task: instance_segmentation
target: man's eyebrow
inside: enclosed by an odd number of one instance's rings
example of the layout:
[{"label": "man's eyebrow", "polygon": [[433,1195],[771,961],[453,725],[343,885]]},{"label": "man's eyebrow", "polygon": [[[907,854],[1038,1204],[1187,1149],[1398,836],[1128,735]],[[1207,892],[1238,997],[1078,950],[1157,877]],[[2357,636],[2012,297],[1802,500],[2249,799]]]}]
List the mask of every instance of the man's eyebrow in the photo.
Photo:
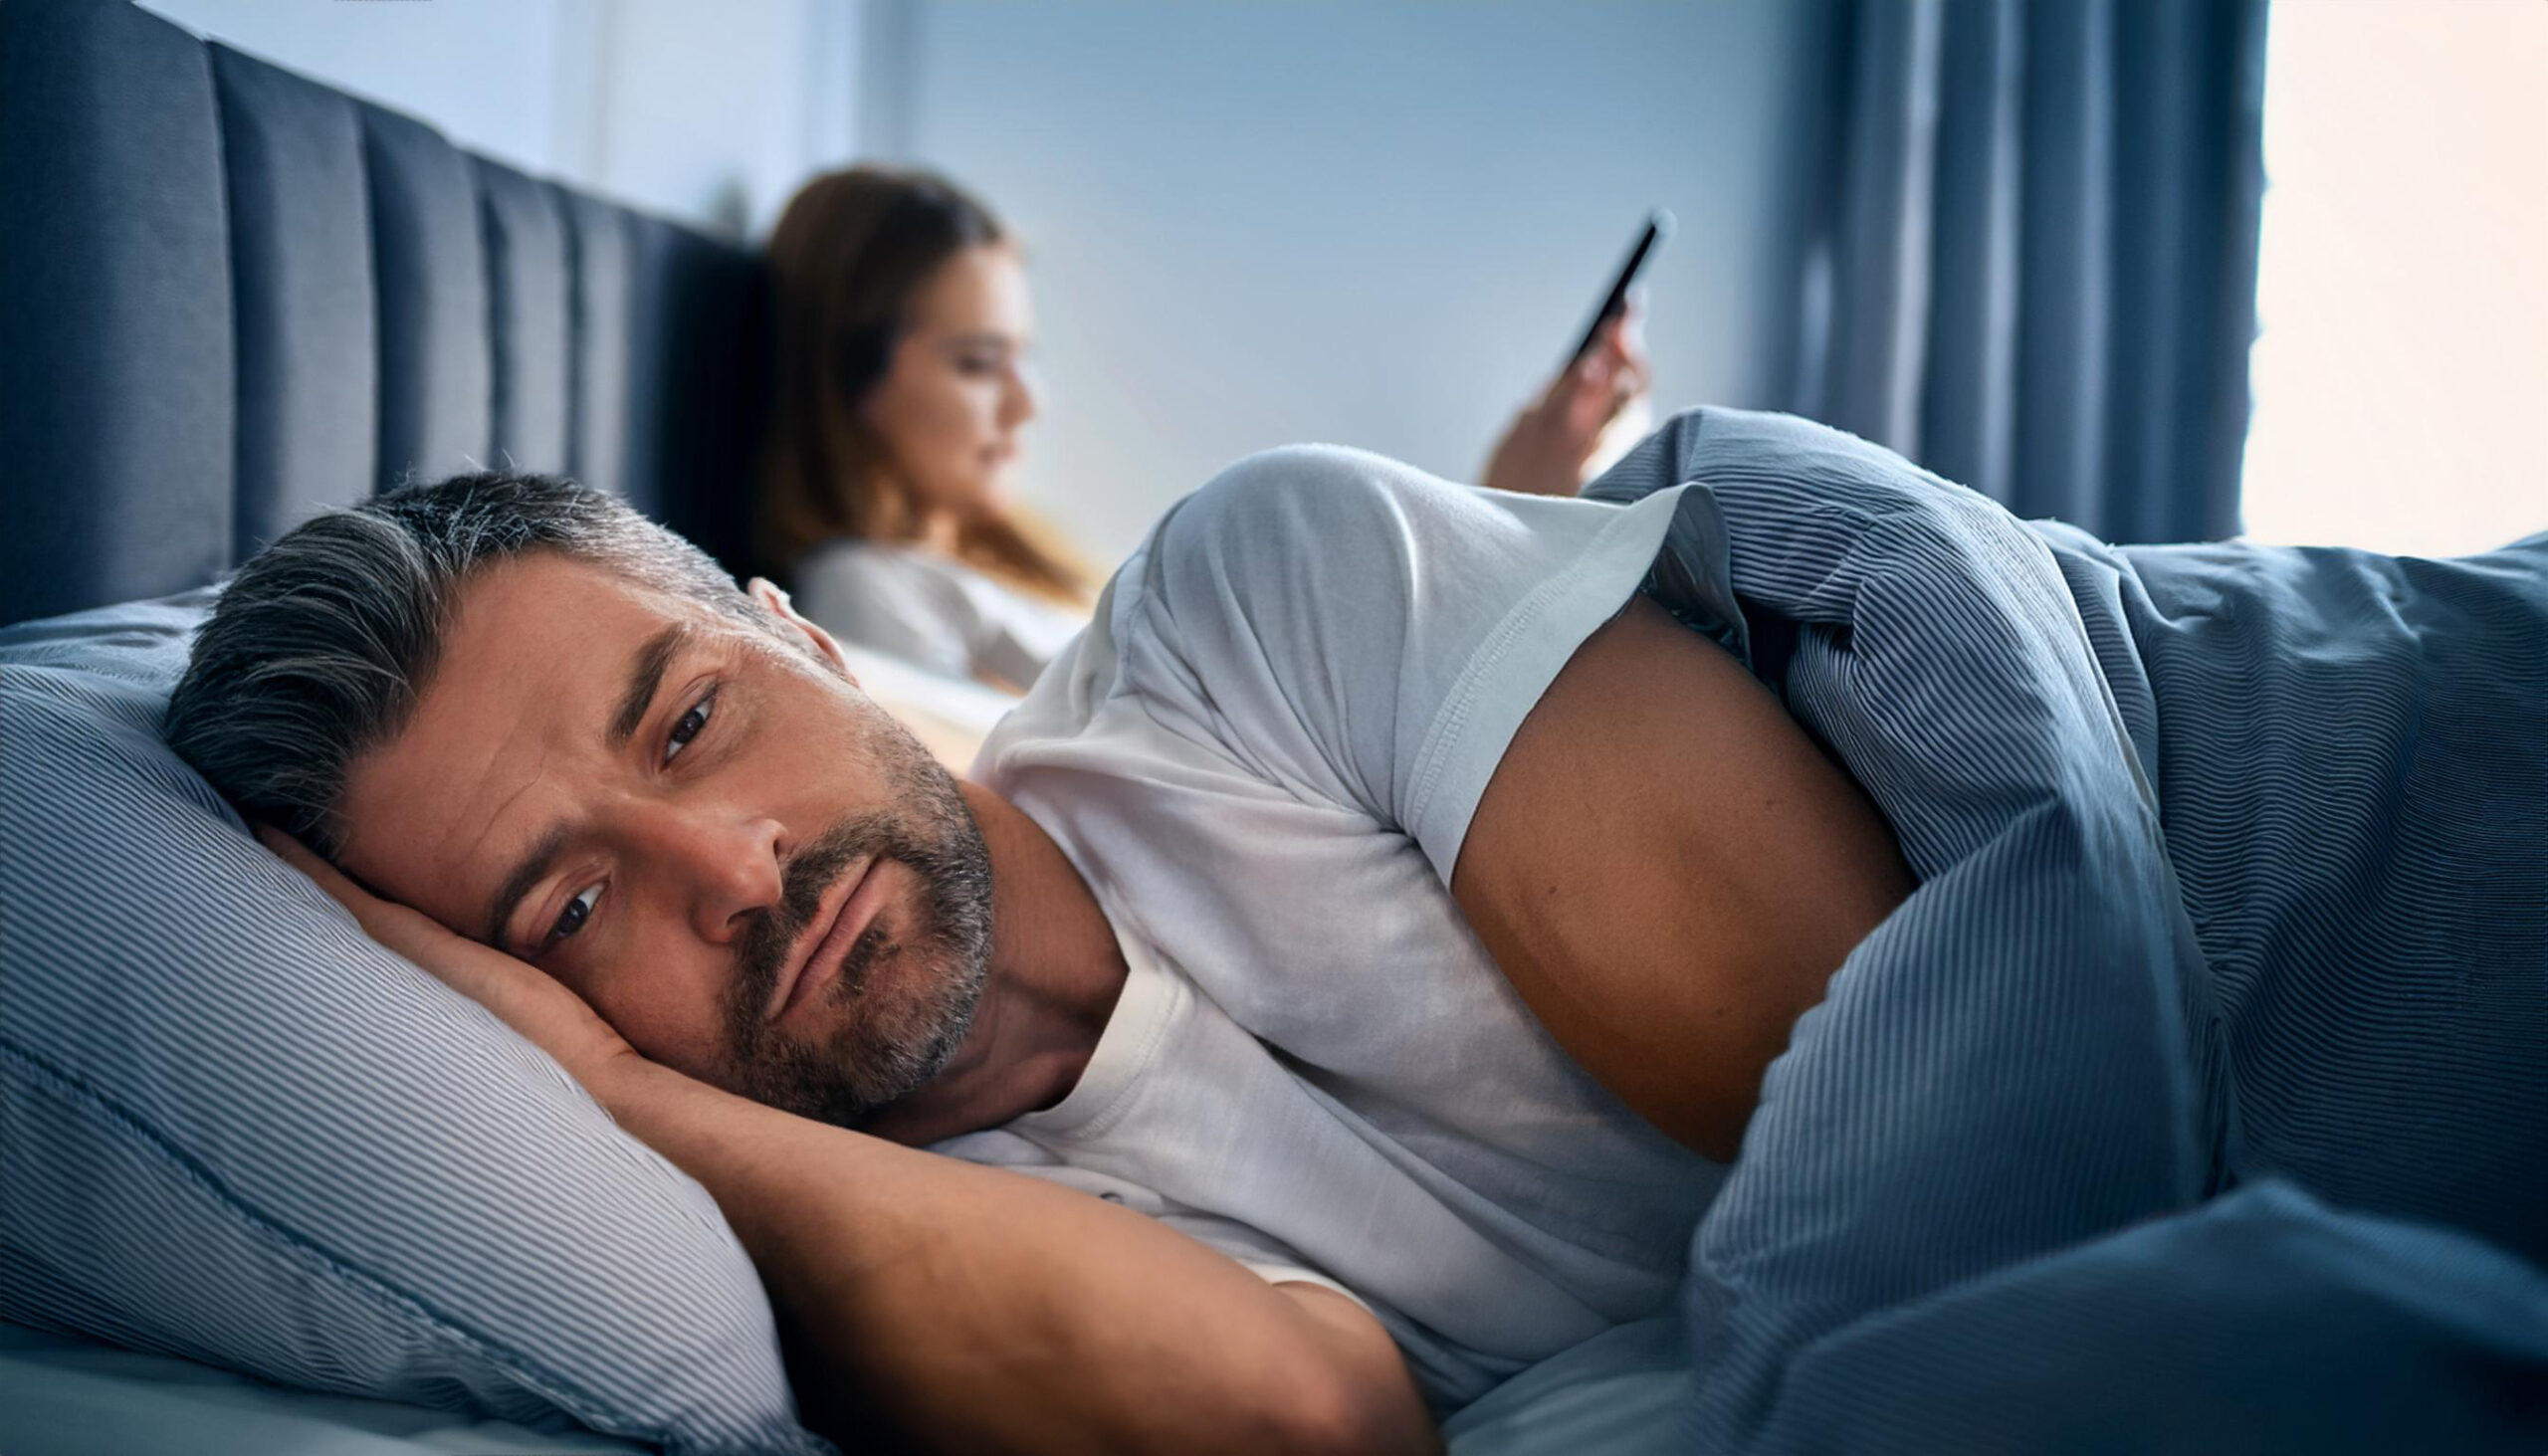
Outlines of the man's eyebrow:
[{"label": "man's eyebrow", "polygon": [[625,691],[607,728],[607,741],[613,751],[623,750],[643,721],[664,676],[691,628],[689,623],[677,623],[656,634],[640,650],[632,662]]},{"label": "man's eyebrow", "polygon": [[562,823],[552,827],[518,865],[491,899],[482,941],[499,949],[507,949],[505,932],[520,903],[538,882],[549,874],[564,847],[567,836],[566,826]]}]

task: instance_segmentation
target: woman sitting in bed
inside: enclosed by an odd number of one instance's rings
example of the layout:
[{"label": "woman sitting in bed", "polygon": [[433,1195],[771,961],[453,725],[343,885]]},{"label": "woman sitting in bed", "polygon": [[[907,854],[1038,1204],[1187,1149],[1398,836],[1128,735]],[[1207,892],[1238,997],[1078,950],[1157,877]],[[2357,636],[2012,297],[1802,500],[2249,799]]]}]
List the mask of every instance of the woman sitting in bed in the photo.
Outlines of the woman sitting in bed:
[{"label": "woman sitting in bed", "polygon": [[[765,250],[777,302],[773,428],[759,499],[760,550],[791,584],[799,611],[839,636],[945,674],[1021,692],[1084,623],[1094,594],[1091,574],[1044,528],[1008,501],[1023,426],[1038,413],[1028,369],[1032,310],[1017,245],[987,208],[946,179],[921,171],[862,166],[815,177],[792,199]],[[1515,416],[1487,463],[1485,485],[1540,494],[1574,494],[1604,431],[1645,388],[1646,359],[1623,318]]]}]

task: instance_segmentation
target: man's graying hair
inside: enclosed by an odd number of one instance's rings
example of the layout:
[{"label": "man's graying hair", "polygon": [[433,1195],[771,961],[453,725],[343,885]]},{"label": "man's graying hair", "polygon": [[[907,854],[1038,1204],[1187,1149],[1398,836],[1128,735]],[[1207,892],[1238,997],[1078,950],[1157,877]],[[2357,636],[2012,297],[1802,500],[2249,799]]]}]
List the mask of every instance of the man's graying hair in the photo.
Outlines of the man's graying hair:
[{"label": "man's graying hair", "polygon": [[464,585],[478,569],[531,551],[552,551],[769,630],[776,624],[701,549],[599,491],[554,477],[486,472],[395,491],[353,509],[322,515],[292,530],[252,558],[222,592],[169,705],[164,730],[174,748],[250,818],[275,823],[332,860],[342,849],[343,827],[336,814],[351,761],[402,731],[437,664]]}]

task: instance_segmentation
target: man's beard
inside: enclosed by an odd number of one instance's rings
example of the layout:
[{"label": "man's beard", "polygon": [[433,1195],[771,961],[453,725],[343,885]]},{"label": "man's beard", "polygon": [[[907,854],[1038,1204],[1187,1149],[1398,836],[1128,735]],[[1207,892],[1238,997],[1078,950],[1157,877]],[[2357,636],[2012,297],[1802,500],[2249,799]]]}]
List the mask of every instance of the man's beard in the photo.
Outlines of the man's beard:
[{"label": "man's beard", "polygon": [[[912,1096],[947,1067],[969,1031],[987,971],[992,941],[990,861],[980,831],[950,773],[906,730],[879,712],[880,732],[874,740],[895,807],[849,818],[797,853],[786,865],[781,904],[746,927],[737,941],[737,971],[725,1000],[728,1090],[798,1115],[845,1127],[860,1128]],[[912,924],[890,924],[881,908],[846,953],[836,978],[821,992],[824,1008],[845,1013],[836,1029],[814,1039],[792,1036],[764,1017],[776,984],[830,890],[851,867],[871,858],[902,863],[921,887]],[[896,961],[893,994],[870,995],[875,973]]]}]

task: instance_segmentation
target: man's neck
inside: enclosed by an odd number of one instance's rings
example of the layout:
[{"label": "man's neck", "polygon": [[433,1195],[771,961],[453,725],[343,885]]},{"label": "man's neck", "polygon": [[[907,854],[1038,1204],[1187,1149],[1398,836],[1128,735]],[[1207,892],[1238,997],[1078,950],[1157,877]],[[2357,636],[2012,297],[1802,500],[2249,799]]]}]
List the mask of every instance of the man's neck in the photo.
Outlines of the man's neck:
[{"label": "man's neck", "polygon": [[1112,928],[1086,882],[1043,827],[986,787],[960,780],[960,789],[981,829],[992,867],[994,940],[990,964],[971,1029],[949,1067],[911,1100],[880,1118],[865,1131],[906,1144],[921,1145],[997,1125],[1060,1102],[1080,1081],[1129,974]]}]

